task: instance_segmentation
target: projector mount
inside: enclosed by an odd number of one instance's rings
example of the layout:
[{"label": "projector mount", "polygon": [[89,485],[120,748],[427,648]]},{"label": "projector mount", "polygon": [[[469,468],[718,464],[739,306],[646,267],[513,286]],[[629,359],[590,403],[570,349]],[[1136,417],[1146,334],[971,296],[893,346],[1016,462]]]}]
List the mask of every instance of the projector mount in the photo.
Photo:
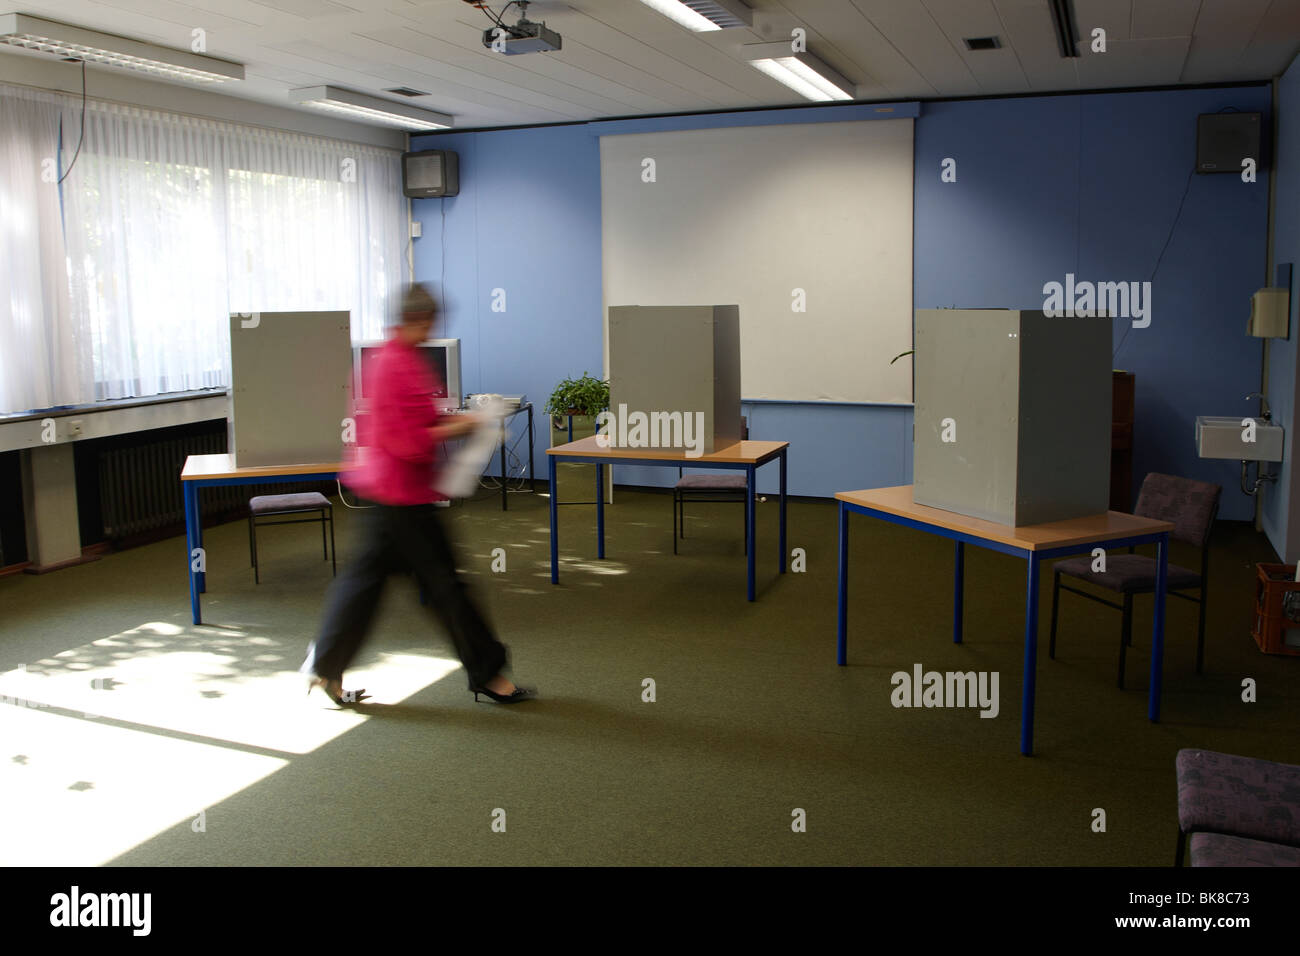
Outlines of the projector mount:
[{"label": "projector mount", "polygon": [[[527,19],[527,9],[532,0],[509,0],[498,15],[493,12],[485,0],[462,0],[470,5],[485,12],[495,25],[484,31],[482,37],[483,46],[495,52],[510,55],[537,52],[547,52],[561,49],[562,38],[559,34],[547,28],[544,21],[539,23]],[[518,6],[521,18],[513,26],[504,22],[504,16],[511,6]]]}]

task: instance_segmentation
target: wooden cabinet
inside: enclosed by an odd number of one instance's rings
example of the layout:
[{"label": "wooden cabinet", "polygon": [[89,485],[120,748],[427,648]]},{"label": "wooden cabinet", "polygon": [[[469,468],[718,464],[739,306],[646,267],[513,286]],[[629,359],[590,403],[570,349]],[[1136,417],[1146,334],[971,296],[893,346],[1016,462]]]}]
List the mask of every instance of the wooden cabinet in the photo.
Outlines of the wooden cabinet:
[{"label": "wooden cabinet", "polygon": [[1133,373],[1112,371],[1112,433],[1111,456],[1110,510],[1127,513],[1131,511],[1135,393],[1135,377]]}]

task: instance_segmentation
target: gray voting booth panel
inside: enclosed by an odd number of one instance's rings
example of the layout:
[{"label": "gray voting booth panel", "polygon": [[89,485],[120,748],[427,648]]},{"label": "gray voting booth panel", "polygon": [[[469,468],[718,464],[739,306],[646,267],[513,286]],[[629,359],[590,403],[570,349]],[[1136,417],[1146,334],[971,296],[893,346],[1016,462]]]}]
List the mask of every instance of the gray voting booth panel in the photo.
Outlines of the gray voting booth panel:
[{"label": "gray voting booth panel", "polygon": [[738,305],[717,306],[614,306],[609,309],[610,410],[615,414],[681,413],[683,417],[700,412],[704,417],[702,453],[708,453],[741,439],[739,327]]},{"label": "gray voting booth panel", "polygon": [[271,312],[230,316],[231,361],[230,452],[235,467],[337,462],[342,454],[342,423],[350,408],[352,361],[350,314],[345,311],[323,312]]},{"label": "gray voting booth panel", "polygon": [[[1036,524],[1096,514],[1108,511],[1111,432],[1111,319],[1049,317],[1039,311],[938,309],[915,312],[915,392],[914,499],[917,503],[1012,526]],[[944,441],[945,429],[956,441]]]}]

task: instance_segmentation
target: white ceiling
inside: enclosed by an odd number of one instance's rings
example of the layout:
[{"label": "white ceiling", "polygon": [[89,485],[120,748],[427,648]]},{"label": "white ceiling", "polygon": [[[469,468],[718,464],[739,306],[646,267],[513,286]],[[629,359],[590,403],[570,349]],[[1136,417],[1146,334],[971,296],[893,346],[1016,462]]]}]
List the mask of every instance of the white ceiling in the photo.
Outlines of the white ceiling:
[{"label": "white ceiling", "polygon": [[[746,0],[755,11],[753,28],[693,34],[635,0],[537,0],[528,13],[563,35],[562,51],[506,57],[482,48],[481,32],[492,24],[486,15],[461,0],[10,0],[0,12],[20,12],[188,50],[194,28],[205,30],[208,53],[246,64],[246,81],[226,85],[222,92],[284,106],[291,88],[329,84],[453,114],[459,128],[537,124],[636,115],[789,105],[806,102],[742,60],[740,45],[788,38],[793,27],[806,29],[808,49],[851,80],[864,100],[908,99],[1267,79],[1284,71],[1300,45],[1300,0],[1074,0],[1083,55],[1062,59],[1057,47],[1047,0]],[[967,52],[963,37],[999,36],[1001,50]],[[1096,26],[1106,30],[1107,53],[1091,53],[1086,42]],[[381,92],[398,85],[429,92],[411,100]]]}]

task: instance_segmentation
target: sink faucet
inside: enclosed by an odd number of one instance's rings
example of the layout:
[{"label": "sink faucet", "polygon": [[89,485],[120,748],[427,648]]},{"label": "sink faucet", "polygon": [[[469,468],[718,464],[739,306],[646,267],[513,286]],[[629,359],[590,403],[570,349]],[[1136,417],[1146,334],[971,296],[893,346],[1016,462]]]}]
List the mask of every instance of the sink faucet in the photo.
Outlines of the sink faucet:
[{"label": "sink faucet", "polygon": [[1261,392],[1255,392],[1246,396],[1245,400],[1249,400],[1253,398],[1257,397],[1261,400],[1262,412],[1262,418],[1266,421],[1271,421],[1271,411],[1266,396]]}]

